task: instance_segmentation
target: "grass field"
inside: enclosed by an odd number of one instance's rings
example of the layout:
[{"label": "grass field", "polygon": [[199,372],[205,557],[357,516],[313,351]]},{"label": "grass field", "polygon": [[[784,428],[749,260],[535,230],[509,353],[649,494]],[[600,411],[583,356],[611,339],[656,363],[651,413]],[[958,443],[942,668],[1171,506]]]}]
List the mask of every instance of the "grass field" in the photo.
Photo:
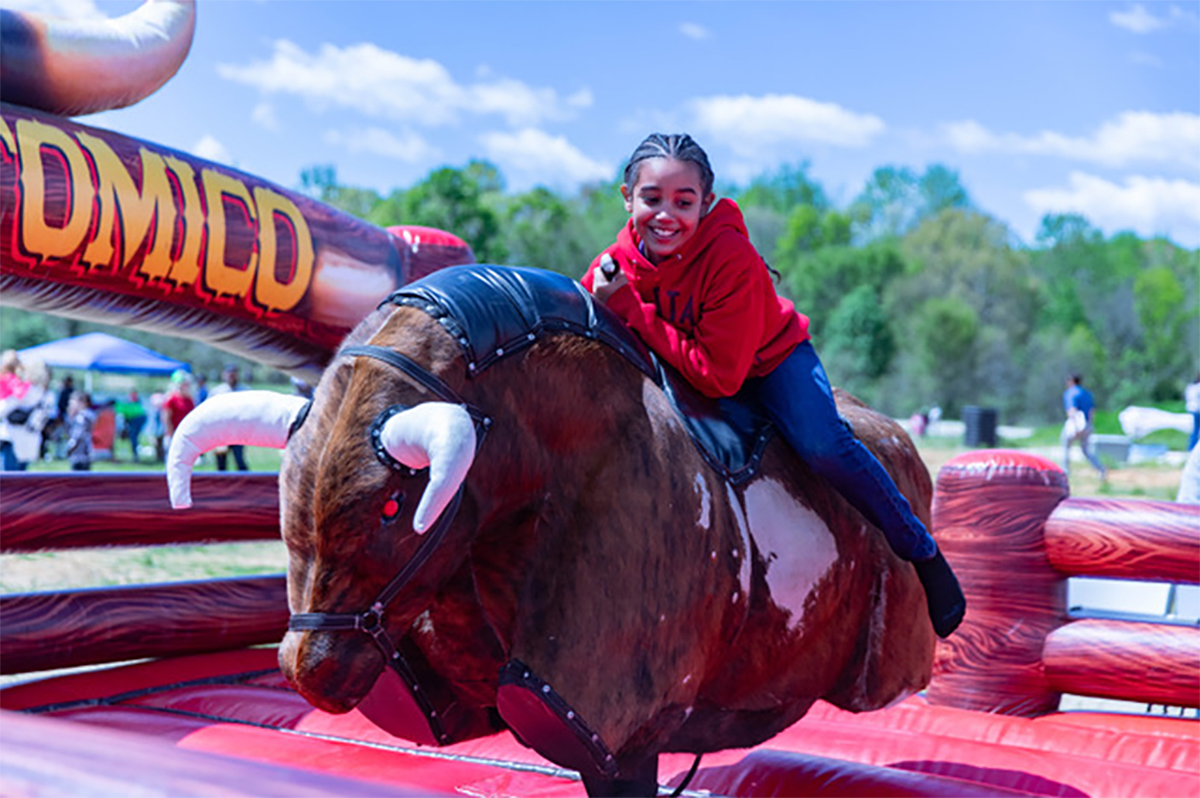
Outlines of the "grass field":
[{"label": "grass field", "polygon": [[[0,555],[0,593],[20,592],[219,577],[282,572],[286,569],[286,552],[281,541],[248,543],[99,549]],[[1177,490],[1185,438],[1177,433],[1156,433],[1154,437],[1172,448],[1172,455],[1166,461],[1110,468],[1108,479],[1102,482],[1094,470],[1081,458],[1071,466],[1071,488],[1073,496],[1099,496],[1173,500]],[[934,478],[945,463],[957,455],[971,450],[955,438],[925,438],[917,440],[919,449]],[[1058,427],[1047,427],[1019,440],[1000,440],[1000,447],[1025,449],[1059,462]],[[117,460],[96,462],[94,471],[162,471],[161,464],[131,462],[127,441],[117,442]],[[281,459],[278,451],[247,447],[246,454],[252,471],[277,471]],[[44,462],[33,465],[35,471],[67,471],[63,462]],[[215,471],[215,462],[209,456],[197,466],[197,471]]]}]

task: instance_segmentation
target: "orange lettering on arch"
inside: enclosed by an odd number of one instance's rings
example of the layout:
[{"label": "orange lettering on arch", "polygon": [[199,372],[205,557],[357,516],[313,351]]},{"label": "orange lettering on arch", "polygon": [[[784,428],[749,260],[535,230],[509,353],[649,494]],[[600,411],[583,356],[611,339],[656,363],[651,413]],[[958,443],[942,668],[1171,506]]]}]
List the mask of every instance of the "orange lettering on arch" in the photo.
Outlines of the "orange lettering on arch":
[{"label": "orange lettering on arch", "polygon": [[[240,180],[210,169],[203,169],[201,175],[207,211],[208,240],[204,272],[204,287],[213,294],[247,297],[253,284],[257,267],[258,252],[255,246],[257,222],[254,203],[247,187]],[[227,202],[234,213],[242,212],[245,225],[243,229],[228,224]],[[230,264],[228,260],[230,255],[244,256],[243,262]]]},{"label": "orange lettering on arch", "polygon": [[[175,207],[162,158],[144,148],[140,150],[142,169],[142,186],[139,192],[132,177],[110,146],[101,139],[80,131],[76,137],[92,158],[97,174],[97,189],[98,223],[95,238],[84,252],[83,262],[95,266],[107,265],[113,262],[115,241],[123,256],[117,268],[126,267],[153,228],[153,239],[139,266],[139,272],[147,277],[160,278],[167,276],[171,263],[170,258],[171,238],[174,227]],[[119,234],[113,236],[117,221],[121,224]]]},{"label": "orange lettering on arch", "polygon": [[[259,217],[259,262],[255,287],[255,301],[267,310],[280,311],[290,310],[304,297],[311,280],[314,262],[314,251],[311,234],[305,219],[293,202],[283,195],[259,186],[254,192]],[[281,280],[277,273],[279,250],[277,231],[280,226],[290,232],[289,248],[294,262],[287,277]]]},{"label": "orange lettering on arch", "polygon": [[199,277],[201,265],[201,256],[204,240],[204,212],[196,182],[195,173],[190,164],[172,156],[166,156],[163,160],[171,175],[171,181],[179,191],[183,214],[175,219],[181,225],[179,251],[171,265],[168,278],[180,286],[193,285]]},{"label": "orange lettering on arch", "polygon": [[[42,259],[63,259],[73,254],[83,243],[91,223],[91,207],[94,191],[86,159],[78,144],[63,130],[29,119],[19,119],[16,124],[16,137],[20,163],[20,182],[22,194],[19,240],[26,251]],[[47,200],[51,191],[60,191],[64,193],[65,218],[61,225],[51,224],[47,218]],[[47,153],[59,159],[64,171],[62,185],[47,186],[47,176],[43,156]]]}]

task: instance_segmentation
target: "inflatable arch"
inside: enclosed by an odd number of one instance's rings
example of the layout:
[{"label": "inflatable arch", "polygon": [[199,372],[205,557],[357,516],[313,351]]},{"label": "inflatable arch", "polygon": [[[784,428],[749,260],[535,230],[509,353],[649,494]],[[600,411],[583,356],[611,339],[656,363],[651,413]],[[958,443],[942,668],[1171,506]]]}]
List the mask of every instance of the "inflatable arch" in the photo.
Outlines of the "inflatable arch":
[{"label": "inflatable arch", "polygon": [[125,17],[92,27],[3,11],[3,55],[0,66],[5,98],[0,107],[0,299],[5,305],[196,339],[314,382],[343,336],[392,290],[446,265],[474,262],[469,246],[452,233],[413,225],[381,229],[329,206],[247,174],[191,155],[67,120],[63,116],[125,106],[159,88],[183,63],[194,28],[194,2],[149,2]]}]

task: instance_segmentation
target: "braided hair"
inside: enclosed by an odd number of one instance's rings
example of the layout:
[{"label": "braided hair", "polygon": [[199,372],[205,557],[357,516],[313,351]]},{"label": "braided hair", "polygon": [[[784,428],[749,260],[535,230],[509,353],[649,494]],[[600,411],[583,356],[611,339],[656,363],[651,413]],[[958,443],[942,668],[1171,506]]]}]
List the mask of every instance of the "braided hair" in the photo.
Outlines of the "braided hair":
[{"label": "braided hair", "polygon": [[714,173],[704,150],[687,134],[671,134],[653,133],[641,142],[630,157],[624,171],[624,182],[628,191],[632,192],[637,180],[641,162],[653,158],[665,158],[694,163],[699,168],[702,186],[702,195],[707,196],[712,193],[714,182]]},{"label": "braided hair", "polygon": [[[703,196],[708,197],[713,191],[715,176],[706,153],[687,133],[671,134],[653,133],[641,142],[630,157],[624,171],[624,183],[627,192],[631,194],[636,183],[641,162],[653,158],[666,158],[695,163],[699,169]],[[763,258],[763,262],[776,284],[781,280],[782,274]]]}]

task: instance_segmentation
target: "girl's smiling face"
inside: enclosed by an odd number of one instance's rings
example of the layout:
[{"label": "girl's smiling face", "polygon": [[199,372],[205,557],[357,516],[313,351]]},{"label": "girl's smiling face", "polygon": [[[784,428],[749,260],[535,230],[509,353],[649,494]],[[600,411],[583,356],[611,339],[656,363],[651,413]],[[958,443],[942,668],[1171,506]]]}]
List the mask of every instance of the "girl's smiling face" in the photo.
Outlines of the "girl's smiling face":
[{"label": "girl's smiling face", "polygon": [[622,184],[621,191],[646,255],[652,263],[657,264],[680,251],[694,235],[702,218],[707,212],[714,198],[713,192],[704,196],[700,168],[694,163],[671,158],[655,157],[642,161],[638,166],[637,178],[632,190]]}]

